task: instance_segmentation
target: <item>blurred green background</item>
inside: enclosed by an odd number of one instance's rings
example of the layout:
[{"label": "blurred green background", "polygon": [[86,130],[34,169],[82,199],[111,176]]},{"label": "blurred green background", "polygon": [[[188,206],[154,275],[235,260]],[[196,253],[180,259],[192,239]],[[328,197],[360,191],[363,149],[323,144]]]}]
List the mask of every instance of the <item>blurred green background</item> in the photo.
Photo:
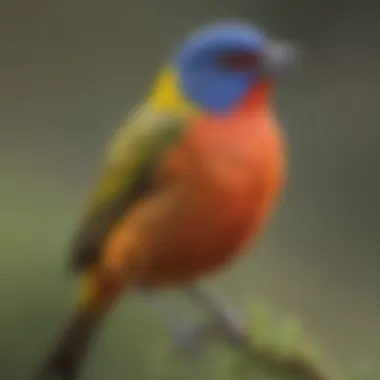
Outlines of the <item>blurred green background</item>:
[{"label": "blurred green background", "polygon": [[[256,22],[278,37],[296,39],[304,52],[303,66],[278,88],[277,111],[286,128],[291,152],[291,178],[283,201],[274,221],[256,246],[254,255],[247,255],[229,270],[208,279],[207,286],[237,306],[260,300],[272,306],[278,315],[293,313],[301,318],[312,339],[325,349],[326,354],[340,369],[362,358],[374,361],[380,369],[380,263],[379,140],[380,52],[378,44],[380,29],[376,2],[276,0],[213,0],[194,1],[116,0],[103,1],[93,0],[1,0],[0,5],[0,337],[0,380],[25,380],[51,343],[74,297],[75,280],[69,277],[65,267],[67,245],[94,179],[105,144],[129,109],[141,99],[160,64],[185,32],[197,25],[222,18],[243,18]],[[110,319],[88,363],[85,379],[154,379],[147,358],[166,336],[161,323],[141,298],[134,296],[125,300]],[[186,308],[175,296],[175,306]]]}]

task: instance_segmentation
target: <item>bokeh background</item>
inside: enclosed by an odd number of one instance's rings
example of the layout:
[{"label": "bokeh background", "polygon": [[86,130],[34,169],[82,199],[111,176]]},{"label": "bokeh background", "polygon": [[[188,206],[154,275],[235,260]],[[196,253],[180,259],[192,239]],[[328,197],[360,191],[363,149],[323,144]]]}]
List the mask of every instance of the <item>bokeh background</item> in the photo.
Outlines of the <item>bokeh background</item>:
[{"label": "bokeh background", "polygon": [[[237,0],[170,1],[140,0],[64,0],[1,0],[0,9],[0,378],[6,380],[26,380],[54,337],[74,297],[75,280],[68,275],[65,267],[67,245],[95,177],[104,145],[131,107],[142,98],[158,67],[183,34],[195,26],[222,18],[242,18],[256,22],[276,36],[296,40],[304,52],[303,64],[289,80],[280,85],[276,101],[279,116],[285,125],[291,150],[291,179],[276,218],[255,248],[255,254],[246,256],[229,270],[210,278],[205,285],[239,307],[256,300],[271,305],[277,315],[294,314],[301,318],[311,338],[319,344],[333,363],[343,369],[354,361],[365,358],[380,366],[380,229],[379,127],[380,113],[380,62],[378,8],[375,1]],[[140,297],[134,296],[122,303],[109,321],[88,363],[84,379],[154,379],[147,357],[164,338],[161,322]],[[175,306],[182,307],[176,295]]]}]

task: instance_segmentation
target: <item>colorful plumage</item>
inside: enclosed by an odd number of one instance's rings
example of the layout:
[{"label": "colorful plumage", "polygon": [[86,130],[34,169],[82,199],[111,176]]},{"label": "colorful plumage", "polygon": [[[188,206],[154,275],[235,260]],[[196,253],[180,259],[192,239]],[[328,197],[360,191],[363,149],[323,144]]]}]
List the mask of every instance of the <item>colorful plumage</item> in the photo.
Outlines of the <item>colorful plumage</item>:
[{"label": "colorful plumage", "polygon": [[81,301],[59,343],[38,374],[37,379],[73,379],[77,374],[92,334],[104,316],[123,291],[141,287],[147,289],[168,286],[180,286],[195,282],[200,277],[229,263],[247,241],[258,233],[268,218],[284,181],[285,165],[283,139],[272,110],[272,87],[277,70],[293,59],[290,45],[276,45],[253,26],[237,23],[221,23],[203,28],[188,36],[158,77],[149,95],[122,127],[111,144],[103,172],[88,206],[88,211],[75,237],[71,262],[73,269],[84,274],[84,287]]}]

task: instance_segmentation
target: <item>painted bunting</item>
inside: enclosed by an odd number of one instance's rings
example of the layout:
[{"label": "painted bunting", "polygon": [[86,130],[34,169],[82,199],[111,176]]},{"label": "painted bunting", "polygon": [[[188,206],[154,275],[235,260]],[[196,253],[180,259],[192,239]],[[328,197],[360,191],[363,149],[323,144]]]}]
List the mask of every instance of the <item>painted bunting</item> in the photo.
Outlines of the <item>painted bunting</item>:
[{"label": "painted bunting", "polygon": [[77,377],[91,339],[105,316],[122,293],[136,289],[149,290],[166,287],[184,287],[197,281],[200,277],[226,265],[238,254],[249,239],[256,236],[267,220],[284,183],[286,162],[283,138],[272,109],[272,92],[278,72],[293,60],[293,49],[291,44],[274,42],[255,26],[237,22],[222,22],[201,28],[188,35],[159,74],[148,96],[120,129],[110,145],[104,168],[74,240],[70,266],[84,277],[82,295],[57,345],[43,364],[36,379],[73,379]]}]

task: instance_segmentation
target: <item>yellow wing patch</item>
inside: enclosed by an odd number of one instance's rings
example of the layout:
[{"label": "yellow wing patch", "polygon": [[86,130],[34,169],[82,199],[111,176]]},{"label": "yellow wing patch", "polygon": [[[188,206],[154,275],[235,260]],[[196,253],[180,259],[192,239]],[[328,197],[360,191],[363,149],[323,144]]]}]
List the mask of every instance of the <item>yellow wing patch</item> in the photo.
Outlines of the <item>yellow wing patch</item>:
[{"label": "yellow wing patch", "polygon": [[181,88],[176,70],[169,66],[162,70],[159,74],[148,98],[148,102],[156,108],[168,112],[172,112],[184,114],[192,114],[198,111],[196,107],[185,98],[181,91]]}]

